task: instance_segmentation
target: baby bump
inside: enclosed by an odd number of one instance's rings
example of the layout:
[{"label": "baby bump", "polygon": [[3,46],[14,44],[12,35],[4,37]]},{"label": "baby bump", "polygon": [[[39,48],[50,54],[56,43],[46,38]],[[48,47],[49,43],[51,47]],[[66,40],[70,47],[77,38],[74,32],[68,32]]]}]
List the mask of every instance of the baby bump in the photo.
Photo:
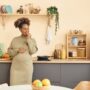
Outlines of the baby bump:
[{"label": "baby bump", "polygon": [[33,73],[33,65],[31,55],[30,57],[29,53],[20,53],[14,57],[12,61],[11,72],[15,74],[15,76],[18,72],[19,76],[21,76],[19,75],[26,77],[26,75],[30,75],[28,74]]},{"label": "baby bump", "polygon": [[27,63],[32,62],[32,58],[29,53],[25,52],[26,53],[20,53],[13,58],[13,61],[14,63],[17,62],[21,64],[22,63],[26,64],[24,63],[29,64]]}]

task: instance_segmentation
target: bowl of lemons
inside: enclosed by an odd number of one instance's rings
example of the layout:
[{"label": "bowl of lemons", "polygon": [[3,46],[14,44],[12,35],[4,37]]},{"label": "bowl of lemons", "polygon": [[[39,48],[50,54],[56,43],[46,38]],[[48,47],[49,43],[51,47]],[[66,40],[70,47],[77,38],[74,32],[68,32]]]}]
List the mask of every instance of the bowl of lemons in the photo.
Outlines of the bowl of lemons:
[{"label": "bowl of lemons", "polygon": [[49,79],[45,79],[41,80],[37,79],[33,81],[32,86],[32,90],[49,90],[51,85],[51,83]]}]

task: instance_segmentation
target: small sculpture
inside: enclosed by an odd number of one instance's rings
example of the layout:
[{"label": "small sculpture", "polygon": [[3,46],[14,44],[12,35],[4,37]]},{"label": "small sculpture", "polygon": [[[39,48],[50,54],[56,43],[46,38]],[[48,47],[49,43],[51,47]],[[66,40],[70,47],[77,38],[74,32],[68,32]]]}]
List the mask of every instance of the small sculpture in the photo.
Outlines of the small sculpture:
[{"label": "small sculpture", "polygon": [[19,6],[21,7],[17,10],[17,13],[22,14],[23,14],[24,10],[23,11],[23,6]]},{"label": "small sculpture", "polygon": [[40,10],[41,10],[40,7],[33,7],[33,4],[29,3],[30,4],[26,4],[24,8],[23,8],[22,4],[20,7],[17,11],[17,13],[22,14],[39,14]]},{"label": "small sculpture", "polygon": [[33,14],[39,14],[40,10],[41,10],[40,7],[33,7],[30,9],[30,13]]}]

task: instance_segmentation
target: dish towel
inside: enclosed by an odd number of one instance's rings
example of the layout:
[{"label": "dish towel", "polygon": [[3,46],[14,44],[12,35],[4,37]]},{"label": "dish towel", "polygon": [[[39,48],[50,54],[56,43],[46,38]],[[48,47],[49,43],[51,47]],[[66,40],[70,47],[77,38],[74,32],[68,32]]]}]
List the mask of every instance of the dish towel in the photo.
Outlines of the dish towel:
[{"label": "dish towel", "polygon": [[46,36],[46,43],[49,44],[51,43],[52,39],[52,30],[51,26],[49,26],[47,27]]}]

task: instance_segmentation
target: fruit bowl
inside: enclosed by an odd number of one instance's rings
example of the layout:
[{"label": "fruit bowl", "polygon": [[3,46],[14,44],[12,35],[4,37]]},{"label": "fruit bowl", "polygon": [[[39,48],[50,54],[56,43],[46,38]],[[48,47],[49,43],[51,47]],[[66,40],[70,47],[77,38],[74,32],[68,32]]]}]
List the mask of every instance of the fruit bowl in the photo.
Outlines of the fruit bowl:
[{"label": "fruit bowl", "polygon": [[32,86],[32,90],[51,90],[49,89],[50,87],[51,86],[46,86],[38,87]]},{"label": "fruit bowl", "polygon": [[50,90],[51,83],[49,79],[43,79],[42,81],[38,79],[37,79],[33,81],[32,86],[32,90]]}]

